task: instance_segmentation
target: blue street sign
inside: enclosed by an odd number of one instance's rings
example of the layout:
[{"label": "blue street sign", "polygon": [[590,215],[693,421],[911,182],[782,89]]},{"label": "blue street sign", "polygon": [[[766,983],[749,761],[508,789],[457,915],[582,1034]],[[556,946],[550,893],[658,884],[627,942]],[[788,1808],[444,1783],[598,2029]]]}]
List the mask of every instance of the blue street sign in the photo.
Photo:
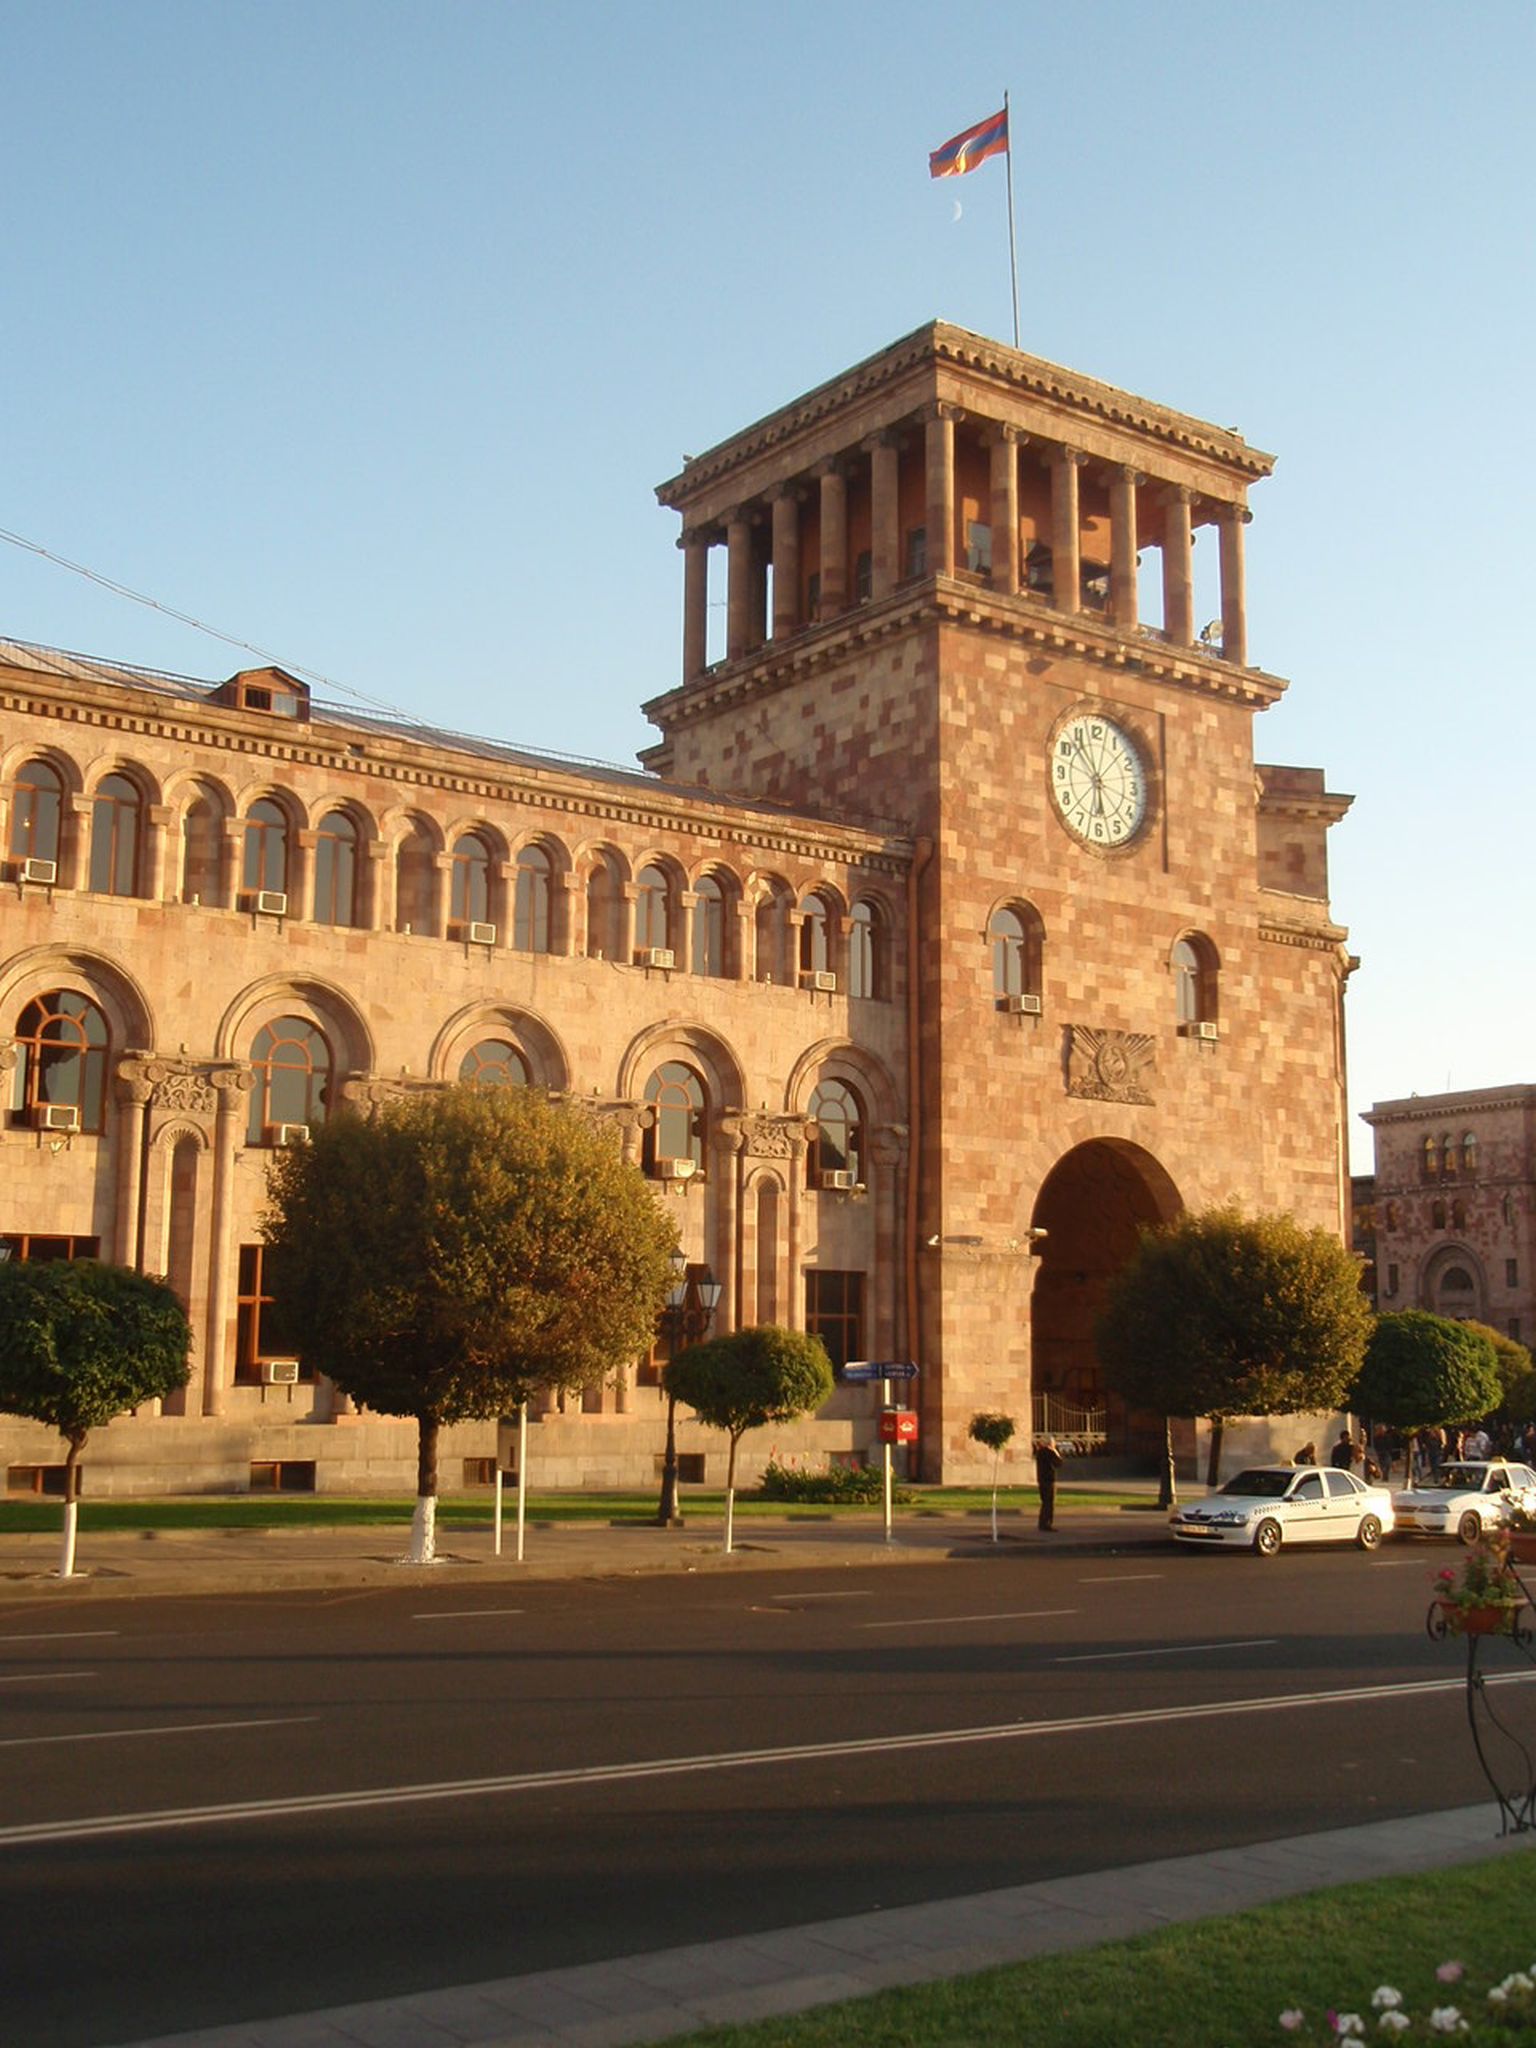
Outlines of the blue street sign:
[{"label": "blue street sign", "polygon": [[888,1361],[884,1362],[850,1361],[842,1369],[841,1377],[846,1382],[858,1383],[877,1382],[881,1380],[900,1381],[914,1381],[919,1375],[918,1365],[910,1361]]}]

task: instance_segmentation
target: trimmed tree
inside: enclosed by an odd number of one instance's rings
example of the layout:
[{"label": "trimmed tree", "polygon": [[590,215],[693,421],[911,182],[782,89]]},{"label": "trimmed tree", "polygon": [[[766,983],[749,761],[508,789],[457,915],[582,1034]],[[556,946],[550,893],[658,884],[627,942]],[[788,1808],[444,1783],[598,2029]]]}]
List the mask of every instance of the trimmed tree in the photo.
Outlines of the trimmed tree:
[{"label": "trimmed tree", "polygon": [[997,1510],[998,1477],[1001,1454],[1014,1435],[1016,1426],[1011,1416],[1000,1412],[978,1412],[972,1416],[968,1431],[969,1437],[993,1452],[991,1507],[991,1533],[994,1544],[999,1541]]},{"label": "trimmed tree", "polygon": [[1536,1373],[1530,1349],[1516,1339],[1483,1322],[1470,1320],[1461,1326],[1484,1337],[1492,1348],[1502,1394],[1496,1408],[1489,1412],[1502,1422],[1530,1420],[1536,1389]]},{"label": "trimmed tree", "polygon": [[414,1418],[418,1427],[417,1497],[408,1562],[434,1559],[438,1438],[443,1424],[500,1417],[546,1386],[574,1390],[595,1384],[641,1354],[651,1342],[668,1283],[675,1233],[637,1168],[624,1160],[612,1130],[525,1087],[459,1087],[415,1093],[388,1103],[369,1121],[341,1115],[316,1130],[311,1144],[278,1154],[269,1183],[272,1209],[264,1228],[274,1306],[299,1353],[346,1394],[379,1413]]},{"label": "trimmed tree", "polygon": [[1304,1228],[1286,1214],[1246,1217],[1233,1206],[1181,1215],[1166,1226],[1142,1232],[1136,1253],[1112,1282],[1095,1336],[1107,1382],[1129,1403],[1163,1416],[1208,1417],[1212,1425],[1207,1485],[1218,1483],[1223,1427],[1228,1418],[1337,1409],[1359,1370],[1372,1324],[1371,1310],[1360,1292],[1356,1257],[1328,1230]]},{"label": "trimmed tree", "polygon": [[[1406,1310],[1378,1318],[1351,1394],[1351,1404],[1355,1411],[1399,1430],[1408,1438],[1421,1429],[1478,1420],[1498,1407],[1502,1390],[1493,1344],[1475,1327],[1419,1310]],[[1407,1485],[1411,1490],[1413,1461],[1410,1447]]]},{"label": "trimmed tree", "polygon": [[46,1424],[59,1432],[66,1444],[63,1526],[59,1576],[73,1575],[78,1508],[79,1458],[91,1431],[149,1400],[167,1397],[188,1384],[191,1332],[183,1303],[163,1280],[94,1260],[0,1263],[0,1409]]},{"label": "trimmed tree", "polygon": [[765,1324],[720,1336],[683,1350],[662,1369],[665,1391],[693,1409],[702,1421],[729,1434],[729,1447],[723,1548],[728,1554],[732,1548],[736,1452],[743,1434],[771,1423],[786,1423],[820,1407],[833,1392],[834,1378],[830,1359],[819,1337]]}]

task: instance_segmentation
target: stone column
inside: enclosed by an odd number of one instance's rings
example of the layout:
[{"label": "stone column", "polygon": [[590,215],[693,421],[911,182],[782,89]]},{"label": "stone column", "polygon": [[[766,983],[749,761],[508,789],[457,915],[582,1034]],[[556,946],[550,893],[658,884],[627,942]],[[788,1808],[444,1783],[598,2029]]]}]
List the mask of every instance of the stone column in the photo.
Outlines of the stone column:
[{"label": "stone column", "polygon": [[1110,610],[1113,622],[1124,631],[1134,631],[1139,621],[1137,505],[1137,487],[1146,480],[1139,472],[1124,466],[1117,466],[1110,472],[1111,555]]},{"label": "stone column", "polygon": [[683,533],[677,544],[684,554],[684,598],[683,681],[685,685],[701,676],[707,667],[707,625],[709,537],[702,529]]},{"label": "stone column", "polygon": [[145,836],[139,885],[145,897],[152,901],[174,901],[178,895],[176,865],[168,856],[176,844],[170,830],[175,818],[175,811],[167,805],[148,805],[144,813]]},{"label": "stone column", "polygon": [[899,1170],[905,1151],[906,1128],[902,1126],[885,1126],[875,1132],[870,1143],[873,1218],[874,1224],[871,1337],[874,1357],[886,1358],[898,1356],[901,1289],[901,1213],[897,1205]]},{"label": "stone column", "polygon": [[1194,634],[1191,506],[1194,493],[1187,487],[1173,485],[1165,494],[1165,531],[1163,556],[1164,612],[1164,636],[1173,644],[1184,646],[1192,644]]},{"label": "stone column", "polygon": [[790,1132],[786,1198],[787,1218],[787,1279],[784,1304],[785,1327],[803,1331],[806,1323],[803,1277],[801,1266],[804,1204],[806,1199],[805,1166],[808,1142],[803,1130]]},{"label": "stone column", "polygon": [[928,408],[924,417],[925,443],[927,564],[930,575],[953,576],[955,555],[954,431],[956,422],[964,416],[961,408],[941,401]]},{"label": "stone column", "polygon": [[1220,524],[1220,564],[1222,631],[1222,652],[1225,659],[1240,665],[1247,665],[1245,562],[1244,529],[1252,515],[1242,506],[1232,505],[1223,508]]},{"label": "stone column", "polygon": [[739,1328],[740,1276],[740,1185],[743,1136],[737,1120],[727,1111],[718,1124],[713,1149],[718,1196],[716,1200],[714,1241],[716,1256],[711,1265],[722,1288],[711,1333],[722,1336]]},{"label": "stone column", "polygon": [[562,957],[579,957],[585,946],[585,891],[577,874],[572,869],[555,874],[551,883],[551,951]]},{"label": "stone column", "polygon": [[877,600],[891,593],[901,576],[901,545],[899,507],[899,477],[900,443],[897,434],[887,431],[870,436],[861,446],[869,454],[871,469],[871,597]]},{"label": "stone column", "polygon": [[621,964],[632,964],[635,951],[635,909],[638,891],[634,883],[626,883],[619,886],[615,912],[618,929],[618,959]]},{"label": "stone column", "polygon": [[751,626],[754,610],[753,593],[754,559],[752,525],[745,509],[738,508],[726,517],[728,556],[727,660],[737,660],[749,653]]},{"label": "stone column", "polygon": [[1017,594],[1020,587],[1020,568],[1018,486],[1018,448],[1024,437],[1017,428],[999,424],[990,434],[990,518],[992,537],[991,588],[1007,594]]},{"label": "stone column", "polygon": [[112,1260],[122,1266],[140,1268],[140,1236],[143,1163],[148,1107],[154,1089],[141,1067],[141,1055],[129,1053],[120,1065],[114,1082],[117,1142]]},{"label": "stone column", "polygon": [[452,900],[452,855],[448,851],[433,856],[432,897],[430,911],[430,931],[425,935],[442,938],[447,936]]},{"label": "stone column", "polygon": [[1053,609],[1075,615],[1081,608],[1079,471],[1086,457],[1079,451],[1061,447],[1053,457],[1051,498]]},{"label": "stone column", "polygon": [[358,885],[361,896],[359,908],[361,928],[370,931],[393,931],[396,917],[396,866],[386,842],[370,837],[359,846]]},{"label": "stone column", "polygon": [[802,494],[797,487],[785,484],[771,494],[773,591],[772,637],[776,640],[788,637],[800,629],[802,622],[800,608],[800,542],[799,511]]},{"label": "stone column", "polygon": [[311,921],[314,915],[313,882],[318,832],[310,829],[302,829],[290,835],[290,853],[286,878],[288,901],[288,916]]},{"label": "stone column", "polygon": [[223,834],[219,847],[218,906],[223,907],[236,907],[241,886],[244,831],[243,821],[232,818],[223,820]]},{"label": "stone column", "polygon": [[693,972],[693,936],[698,897],[695,891],[685,889],[678,892],[676,898],[677,911],[674,931],[671,938],[679,971],[689,973]]},{"label": "stone column", "polygon": [[847,489],[845,468],[840,458],[824,462],[819,469],[820,513],[820,590],[817,614],[819,619],[831,619],[841,614],[847,607]]},{"label": "stone column", "polygon": [[200,1348],[203,1365],[202,1412],[208,1416],[222,1415],[228,1368],[228,1347],[232,1285],[235,1278],[234,1189],[236,1152],[242,1140],[247,1097],[254,1086],[255,1076],[248,1070],[225,1069],[209,1076],[217,1097],[207,1318]]}]

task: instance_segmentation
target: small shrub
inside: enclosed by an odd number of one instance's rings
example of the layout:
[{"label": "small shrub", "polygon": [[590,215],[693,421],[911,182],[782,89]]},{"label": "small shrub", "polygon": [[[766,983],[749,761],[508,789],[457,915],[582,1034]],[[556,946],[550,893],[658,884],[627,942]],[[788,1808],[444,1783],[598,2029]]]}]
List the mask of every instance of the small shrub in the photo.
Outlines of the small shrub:
[{"label": "small shrub", "polygon": [[[880,1505],[883,1501],[883,1472],[877,1467],[855,1469],[838,1465],[812,1471],[789,1467],[770,1460],[763,1472],[759,1493],[761,1499],[807,1504],[859,1504]],[[911,1502],[911,1490],[896,1487],[893,1496],[897,1502]]]}]

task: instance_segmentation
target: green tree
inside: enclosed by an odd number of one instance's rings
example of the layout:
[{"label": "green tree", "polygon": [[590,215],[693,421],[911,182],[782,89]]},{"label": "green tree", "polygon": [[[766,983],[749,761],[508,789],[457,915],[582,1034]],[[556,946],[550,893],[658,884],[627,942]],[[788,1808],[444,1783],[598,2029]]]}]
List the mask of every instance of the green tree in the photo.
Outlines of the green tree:
[{"label": "green tree", "polygon": [[664,1390],[692,1408],[704,1423],[728,1432],[729,1447],[724,1534],[724,1551],[732,1550],[735,1473],[738,1444],[746,1431],[774,1423],[788,1422],[823,1405],[834,1389],[833,1371],[826,1351],[818,1337],[772,1325],[762,1325],[719,1336],[683,1350],[663,1368]]},{"label": "green tree", "polygon": [[1304,1228],[1286,1214],[1246,1217],[1234,1206],[1183,1215],[1165,1226],[1142,1232],[1136,1253],[1113,1281],[1095,1335],[1107,1382],[1130,1403],[1166,1417],[1208,1417],[1213,1422],[1207,1484],[1217,1484],[1224,1424],[1228,1418],[1333,1409],[1340,1406],[1360,1366],[1373,1319],[1358,1284],[1358,1261],[1328,1230]]},{"label": "green tree", "polygon": [[[1408,1437],[1420,1429],[1481,1419],[1500,1404],[1501,1386],[1494,1347],[1476,1327],[1418,1310],[1406,1310],[1378,1318],[1350,1398],[1355,1411],[1400,1430]],[[1410,1452],[1408,1486],[1412,1486],[1412,1457]]]},{"label": "green tree", "polygon": [[1492,1347],[1501,1390],[1501,1397],[1496,1409],[1489,1412],[1504,1422],[1529,1420],[1536,1402],[1536,1374],[1530,1349],[1516,1339],[1480,1321],[1468,1320],[1462,1327],[1482,1335]]},{"label": "green tree", "polygon": [[1016,1426],[1012,1417],[1004,1413],[983,1411],[973,1414],[968,1430],[969,1437],[993,1452],[991,1512],[991,1532],[994,1543],[999,1541],[997,1510],[998,1476],[1001,1454],[1015,1434]]},{"label": "green tree", "polygon": [[163,1280],[95,1260],[0,1263],[0,1408],[56,1428],[66,1443],[63,1539],[59,1571],[62,1578],[73,1574],[78,1504],[79,1459],[90,1431],[148,1400],[165,1397],[187,1385],[191,1331],[181,1301]]},{"label": "green tree", "polygon": [[312,1144],[279,1153],[270,1174],[271,1213],[264,1228],[274,1305],[297,1350],[347,1394],[380,1413],[414,1418],[418,1426],[417,1502],[409,1561],[429,1562],[434,1555],[438,1441],[441,1425],[507,1414],[543,1385],[573,1390],[596,1383],[646,1350],[665,1295],[675,1231],[610,1130],[528,1088],[456,1088],[419,1092],[386,1104],[373,1119],[337,1116],[315,1132]]}]

